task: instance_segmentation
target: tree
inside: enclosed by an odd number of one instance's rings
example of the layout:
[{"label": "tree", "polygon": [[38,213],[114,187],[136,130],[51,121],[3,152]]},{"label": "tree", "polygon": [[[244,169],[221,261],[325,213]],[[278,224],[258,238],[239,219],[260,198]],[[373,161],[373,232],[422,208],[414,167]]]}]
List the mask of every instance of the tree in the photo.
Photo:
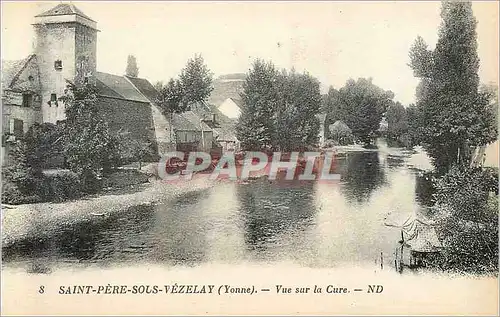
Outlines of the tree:
[{"label": "tree", "polygon": [[244,83],[242,97],[243,105],[242,112],[237,125],[237,137],[242,143],[242,147],[248,150],[269,149],[286,151],[305,150],[309,145],[317,144],[320,123],[316,116],[320,110],[321,104],[320,84],[318,80],[307,73],[299,74],[292,69],[291,73],[285,70],[277,71],[274,65],[257,59],[248,74]]},{"label": "tree", "polygon": [[156,91],[160,92],[164,85],[164,82],[162,81],[158,81],[153,84],[155,85],[153,85],[156,90]]},{"label": "tree", "polygon": [[156,89],[158,90],[157,103],[160,107],[164,113],[170,115],[174,113],[181,113],[186,111],[188,107],[185,97],[184,91],[182,83],[178,80],[174,79],[170,79],[170,80],[165,86],[161,83],[157,83]]},{"label": "tree", "polygon": [[339,104],[337,101],[338,95],[338,91],[331,86],[330,86],[327,94],[324,95],[322,99],[322,112],[326,114],[325,122],[325,126],[329,126],[340,120],[341,120],[339,108],[338,109]]},{"label": "tree", "polygon": [[491,111],[494,117],[492,122],[498,122],[497,118],[498,118],[499,107],[498,96],[498,85],[494,83],[487,83],[489,84],[484,84],[479,87],[480,94],[482,94],[488,101],[489,99],[490,107]]},{"label": "tree", "polygon": [[158,92],[157,100],[156,101],[163,113],[165,114],[169,121],[170,131],[170,139],[173,140],[174,139],[173,118],[174,113],[180,113],[185,112],[188,108],[188,104],[185,97],[183,86],[180,80],[175,79],[171,79],[165,86],[162,82],[159,82],[155,85]]},{"label": "tree", "polygon": [[112,164],[113,157],[116,157],[117,145],[116,139],[110,135],[107,123],[99,110],[95,85],[87,84],[80,86],[76,86],[72,84],[68,84],[65,95],[61,99],[65,105],[66,115],[65,134],[67,139],[65,143],[65,152],[68,165],[71,170],[77,174],[81,181],[84,191],[91,192],[96,191],[99,187],[99,180],[102,172],[108,170]]},{"label": "tree", "polygon": [[406,113],[408,125],[408,129],[409,147],[412,147],[421,143],[421,132],[420,132],[423,127],[421,111],[416,104],[410,104],[406,109]]},{"label": "tree", "polygon": [[489,101],[490,95],[478,91],[479,81],[478,71],[479,65],[479,59],[477,53],[476,19],[473,17],[471,2],[443,2],[441,10],[442,23],[440,27],[438,41],[434,51],[429,51],[424,41],[419,36],[410,50],[410,66],[414,71],[414,75],[422,80],[417,89],[417,106],[421,111],[421,141],[433,161],[438,173],[445,173],[454,164],[468,164],[471,158],[471,148],[478,146],[485,145],[496,139],[497,134],[495,118]]},{"label": "tree", "polygon": [[388,107],[386,114],[387,122],[388,123],[387,136],[389,139],[403,143],[407,142],[408,134],[408,123],[407,112],[404,106],[401,103],[397,102]]},{"label": "tree", "polygon": [[326,98],[327,105],[324,106],[329,111],[327,114],[327,125],[339,120],[343,121],[351,129],[354,136],[363,143],[368,144],[372,142],[375,133],[379,128],[383,115],[388,107],[393,103],[392,99],[395,95],[390,91],[385,91],[372,83],[371,79],[360,78],[356,81],[351,79],[347,81],[346,85],[337,91],[331,88]]},{"label": "tree", "polygon": [[279,101],[278,88],[278,73],[273,64],[265,62],[259,59],[253,63],[252,68],[247,75],[243,87],[243,91],[241,95],[243,105],[236,129],[238,141],[240,140],[242,148],[248,150],[257,150],[272,146],[272,141],[275,134],[275,116],[277,105]]},{"label": "tree", "polygon": [[277,92],[279,97],[276,109],[276,125],[273,148],[287,151],[304,149],[309,145],[315,144],[318,139],[319,125],[319,121],[316,116],[320,109],[321,103],[320,85],[318,80],[307,73],[299,74],[293,70],[288,74],[284,69],[278,77],[279,88]]},{"label": "tree", "polygon": [[205,64],[202,55],[196,54],[194,58],[188,60],[187,64],[180,74],[180,83],[182,84],[183,94],[185,99],[184,103],[193,103],[205,101],[210,95],[213,89],[212,85],[213,75]]},{"label": "tree", "polygon": [[133,55],[128,55],[127,61],[126,74],[127,76],[134,77],[138,77],[139,71],[139,69],[137,65],[137,61],[135,56]]}]

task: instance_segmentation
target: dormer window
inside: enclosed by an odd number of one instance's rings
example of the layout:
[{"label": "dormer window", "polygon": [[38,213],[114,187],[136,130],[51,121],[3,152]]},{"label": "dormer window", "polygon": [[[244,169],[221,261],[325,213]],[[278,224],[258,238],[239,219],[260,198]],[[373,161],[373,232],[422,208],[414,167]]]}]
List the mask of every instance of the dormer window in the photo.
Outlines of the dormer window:
[{"label": "dormer window", "polygon": [[60,60],[56,60],[54,63],[54,68],[57,70],[62,70],[62,61]]}]

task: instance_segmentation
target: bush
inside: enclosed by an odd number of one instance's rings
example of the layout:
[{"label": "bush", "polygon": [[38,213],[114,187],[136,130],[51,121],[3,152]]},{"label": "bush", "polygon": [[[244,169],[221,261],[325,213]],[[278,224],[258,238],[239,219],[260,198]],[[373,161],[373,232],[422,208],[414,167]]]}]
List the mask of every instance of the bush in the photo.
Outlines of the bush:
[{"label": "bush", "polygon": [[148,161],[152,162],[160,159],[156,153],[155,144],[151,142],[147,142],[139,140],[133,138],[129,132],[125,131],[120,131],[113,135],[113,140],[115,149],[110,157],[109,166],[114,168],[135,162]]},{"label": "bush", "polygon": [[83,169],[85,170],[80,170],[80,174],[77,174],[80,181],[80,184],[82,192],[89,194],[94,194],[99,192],[102,188],[103,183],[102,178],[102,176],[95,171],[88,169]]},{"label": "bush", "polygon": [[15,205],[20,204],[36,203],[49,201],[56,202],[61,202],[70,199],[74,199],[80,197],[82,192],[80,182],[78,177],[75,173],[69,172],[60,173],[43,177],[38,183],[38,185],[35,190],[25,192],[21,191],[15,183],[7,180],[2,183],[2,203],[13,204]]},{"label": "bush", "polygon": [[434,195],[435,203],[434,209],[438,218],[438,231],[444,247],[442,266],[460,271],[479,272],[492,272],[498,270],[498,197],[491,185],[493,183],[492,177],[498,185],[498,176],[486,170],[475,168],[454,167],[446,174],[437,180],[435,185],[436,191]]},{"label": "bush", "polygon": [[149,176],[136,170],[128,170],[123,170],[118,170],[109,175],[104,178],[103,185],[104,187],[121,188],[129,186],[134,185],[140,184],[148,182]]},{"label": "bush", "polygon": [[63,172],[48,176],[44,180],[44,196],[47,201],[59,202],[80,197],[82,192],[81,185],[78,175],[72,172]]},{"label": "bush", "polygon": [[22,193],[14,183],[8,181],[4,181],[2,185],[2,203],[16,205],[21,204],[36,203],[44,201],[39,195],[27,195]]}]

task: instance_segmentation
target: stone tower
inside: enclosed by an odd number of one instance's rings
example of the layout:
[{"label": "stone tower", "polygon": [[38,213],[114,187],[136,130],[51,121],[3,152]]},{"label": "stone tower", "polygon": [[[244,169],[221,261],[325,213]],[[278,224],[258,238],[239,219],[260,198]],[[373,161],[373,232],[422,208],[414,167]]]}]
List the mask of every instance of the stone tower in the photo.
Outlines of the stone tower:
[{"label": "stone tower", "polygon": [[50,10],[36,16],[34,25],[35,33],[34,49],[40,74],[43,122],[49,122],[54,123],[65,118],[64,104],[58,100],[64,93],[68,80],[77,84],[87,81],[93,81],[96,70],[97,23],[72,4],[61,3]]}]

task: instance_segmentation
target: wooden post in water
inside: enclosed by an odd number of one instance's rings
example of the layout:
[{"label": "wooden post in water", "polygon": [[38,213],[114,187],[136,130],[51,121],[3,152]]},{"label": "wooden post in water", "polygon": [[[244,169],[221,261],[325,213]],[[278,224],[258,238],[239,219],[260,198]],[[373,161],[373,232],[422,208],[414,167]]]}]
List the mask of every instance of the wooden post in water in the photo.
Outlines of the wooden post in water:
[{"label": "wooden post in water", "polygon": [[380,262],[381,270],[383,270],[383,252],[381,252],[380,255]]}]

